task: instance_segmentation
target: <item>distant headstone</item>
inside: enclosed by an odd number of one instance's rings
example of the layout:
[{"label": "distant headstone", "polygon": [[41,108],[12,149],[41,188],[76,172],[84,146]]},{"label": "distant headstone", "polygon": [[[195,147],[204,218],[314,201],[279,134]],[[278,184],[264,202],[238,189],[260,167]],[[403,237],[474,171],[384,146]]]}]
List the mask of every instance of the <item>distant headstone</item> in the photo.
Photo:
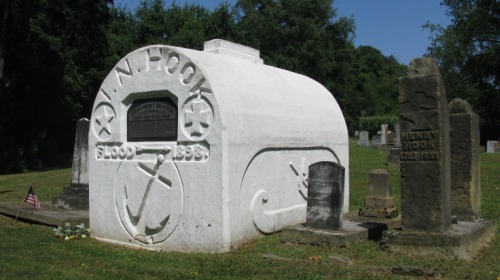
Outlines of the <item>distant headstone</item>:
[{"label": "distant headstone", "polygon": [[88,162],[88,145],[89,119],[83,118],[77,122],[77,129],[76,133],[72,167],[72,177],[70,186],[64,187],[62,195],[54,196],[52,204],[55,206],[64,208],[70,210],[81,210],[88,209],[89,201],[89,185]]},{"label": "distant headstone", "polygon": [[481,198],[480,175],[480,157],[479,144],[480,140],[479,123],[479,116],[473,112],[472,108],[466,101],[459,99],[453,99],[449,105],[450,115],[451,139],[451,182],[452,214],[460,221],[468,221],[475,220],[481,217]]},{"label": "distant headstone", "polygon": [[402,226],[404,230],[436,232],[442,232],[448,229],[451,224],[450,177],[449,113],[445,90],[436,61],[431,58],[416,58],[410,64],[408,76],[400,78],[400,90],[399,105],[402,148],[401,157],[401,194],[402,216]]},{"label": "distant headstone", "polygon": [[389,150],[388,163],[393,164],[399,164],[400,162],[401,149],[399,146],[398,148],[394,147],[393,148]]},{"label": "distant headstone", "polygon": [[360,131],[356,130],[354,133],[354,139],[358,139],[359,137]]},{"label": "distant headstone", "polygon": [[400,128],[399,122],[395,124],[394,124],[393,128],[394,132],[394,147],[396,148],[400,148],[401,146]]},{"label": "distant headstone", "polygon": [[388,129],[388,125],[386,124],[382,124],[381,127],[381,132],[380,136],[381,136],[380,144],[383,145],[387,144]]},{"label": "distant headstone", "polygon": [[338,163],[330,162],[319,162],[309,166],[308,188],[307,211],[306,227],[311,228],[320,229],[339,230],[342,228],[343,214],[342,216],[345,168]]},{"label": "distant headstone", "polygon": [[368,146],[369,144],[369,132],[367,131],[360,131],[359,136],[358,142],[358,146]]},{"label": "distant headstone", "polygon": [[394,144],[394,133],[392,131],[388,131],[387,136],[387,143],[385,143],[389,146],[393,146]]},{"label": "distant headstone", "polygon": [[395,207],[395,203],[387,171],[382,169],[373,169],[368,175],[369,180],[368,189],[368,196],[365,197],[365,207],[359,210],[359,215],[362,216],[381,218],[394,218],[398,216],[398,212]]},{"label": "distant headstone", "polygon": [[381,136],[379,135],[374,135],[372,138],[371,147],[376,149],[380,147],[381,143]]}]

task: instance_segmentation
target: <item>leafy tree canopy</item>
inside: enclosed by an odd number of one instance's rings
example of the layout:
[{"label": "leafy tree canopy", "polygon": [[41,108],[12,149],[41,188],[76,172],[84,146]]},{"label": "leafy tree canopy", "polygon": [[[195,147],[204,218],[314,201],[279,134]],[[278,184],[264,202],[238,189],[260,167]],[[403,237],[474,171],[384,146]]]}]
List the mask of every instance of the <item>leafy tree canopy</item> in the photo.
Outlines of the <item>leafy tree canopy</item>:
[{"label": "leafy tree canopy", "polygon": [[424,25],[432,32],[431,38],[432,42],[428,49],[428,55],[436,58],[440,64],[442,74],[449,98],[459,97],[468,101],[480,116],[481,122],[481,135],[482,141],[500,138],[500,86],[499,82],[500,68],[500,2],[496,0],[446,0],[441,3],[447,8],[447,12],[452,20],[450,25],[445,28],[438,25],[428,24]]}]

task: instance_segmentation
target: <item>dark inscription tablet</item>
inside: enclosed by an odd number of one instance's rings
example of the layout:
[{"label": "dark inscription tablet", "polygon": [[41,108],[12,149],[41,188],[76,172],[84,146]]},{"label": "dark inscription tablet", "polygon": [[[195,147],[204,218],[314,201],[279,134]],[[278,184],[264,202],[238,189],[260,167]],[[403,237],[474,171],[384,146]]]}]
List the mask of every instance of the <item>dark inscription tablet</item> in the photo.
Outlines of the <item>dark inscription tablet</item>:
[{"label": "dark inscription tablet", "polygon": [[127,114],[127,141],[177,141],[177,106],[168,98],[157,98],[155,99],[146,99],[134,101],[130,107]]}]

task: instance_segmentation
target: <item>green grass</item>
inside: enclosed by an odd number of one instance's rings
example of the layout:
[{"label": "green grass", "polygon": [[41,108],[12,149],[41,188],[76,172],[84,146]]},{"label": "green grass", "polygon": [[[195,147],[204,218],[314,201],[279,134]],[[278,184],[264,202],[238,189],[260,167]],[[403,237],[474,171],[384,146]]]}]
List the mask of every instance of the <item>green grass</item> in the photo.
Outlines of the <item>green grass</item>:
[{"label": "green grass", "polygon": [[[278,235],[270,235],[245,245],[234,251],[223,254],[191,254],[140,250],[103,243],[90,238],[78,240],[65,241],[54,236],[51,227],[22,223],[0,215],[0,279],[158,279],[409,279],[391,274],[389,268],[396,266],[414,266],[431,267],[438,271],[442,279],[496,279],[500,274],[500,237],[498,233],[492,246],[486,249],[472,261],[467,262],[453,259],[414,257],[379,250],[376,242],[366,241],[343,248],[331,248],[281,244]],[[351,162],[350,166],[351,194],[351,211],[357,210],[362,204],[367,191],[368,173],[371,169],[378,168],[388,169],[395,196],[399,198],[399,169],[393,166],[386,166],[387,152],[358,147],[351,143]],[[63,187],[70,183],[70,169],[52,171],[0,176],[0,201],[21,201],[29,184],[33,183],[40,198],[46,201],[51,200],[52,195],[61,193]],[[498,206],[500,191],[500,154],[481,154],[482,211],[484,216],[500,223],[500,210]],[[354,265],[337,264],[329,261],[329,256],[345,256],[353,261]],[[291,259],[287,261],[263,258],[262,254],[271,254]],[[318,261],[310,261],[309,256],[322,256]]]}]

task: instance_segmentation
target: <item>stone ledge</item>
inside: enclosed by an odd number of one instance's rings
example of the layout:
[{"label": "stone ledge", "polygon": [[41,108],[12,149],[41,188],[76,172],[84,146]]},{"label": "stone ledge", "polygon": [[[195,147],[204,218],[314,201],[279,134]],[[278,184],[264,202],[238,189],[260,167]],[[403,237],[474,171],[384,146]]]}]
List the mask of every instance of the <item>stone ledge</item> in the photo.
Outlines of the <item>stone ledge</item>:
[{"label": "stone ledge", "polygon": [[281,230],[281,242],[286,243],[291,243],[308,245],[342,247],[348,246],[349,244],[359,242],[368,239],[368,229],[363,227],[356,223],[344,220],[342,230],[338,231],[332,231],[320,229],[315,229],[307,228],[305,224],[301,224]]},{"label": "stone ledge", "polygon": [[75,211],[71,211],[56,207],[54,207],[48,202],[41,202],[41,210],[34,210],[33,206],[25,203],[21,206],[21,210],[19,211],[19,203],[11,202],[2,202],[0,205],[0,214],[15,218],[17,213],[19,212],[18,219],[38,223],[57,226],[63,225],[65,223],[76,224],[83,223],[88,226],[89,222],[88,211],[83,210]]},{"label": "stone ledge", "polygon": [[395,219],[386,219],[368,218],[360,217],[353,221],[354,214],[349,213],[344,215],[350,218],[343,221],[343,227],[340,231],[336,231],[308,228],[303,224],[296,225],[282,230],[280,234],[282,242],[287,243],[321,246],[344,247],[350,244],[366,240],[380,240],[383,231],[389,229],[401,228],[401,221],[399,217]]},{"label": "stone ledge", "polygon": [[421,256],[450,257],[455,257],[466,260],[471,260],[484,247],[490,243],[496,232],[496,221],[476,221],[474,222],[460,222],[452,225],[450,230],[442,233],[430,232],[403,231],[389,230],[383,232],[380,244],[382,249],[395,252]]}]

